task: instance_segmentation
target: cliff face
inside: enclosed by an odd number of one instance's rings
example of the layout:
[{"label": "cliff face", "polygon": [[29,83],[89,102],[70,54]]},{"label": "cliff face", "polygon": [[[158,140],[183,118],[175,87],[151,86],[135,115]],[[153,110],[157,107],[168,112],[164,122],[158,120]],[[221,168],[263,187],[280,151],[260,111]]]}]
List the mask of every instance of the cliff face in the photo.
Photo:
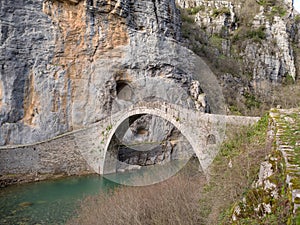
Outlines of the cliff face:
[{"label": "cliff face", "polygon": [[[253,82],[257,85],[265,81],[270,82],[281,82],[284,78],[289,77],[295,80],[297,74],[294,48],[299,48],[298,28],[299,24],[299,14],[293,10],[292,1],[285,1],[285,3],[279,3],[275,0],[265,3],[262,1],[247,1],[249,5],[242,5],[241,1],[227,1],[187,0],[178,0],[178,3],[181,7],[190,9],[191,12],[195,14],[195,23],[205,32],[208,37],[214,36],[221,39],[220,53],[226,56],[241,57],[244,67],[242,72],[252,74]],[[248,9],[248,15],[243,14]]]},{"label": "cliff face", "polygon": [[[125,104],[130,91],[130,83],[146,77],[157,77],[177,83],[195,99],[196,109],[205,110],[205,100],[198,82],[194,82],[190,72],[182,67],[188,63],[189,55],[194,54],[185,49],[183,54],[177,42],[180,38],[180,14],[173,1],[150,1],[146,0],[135,2],[125,0],[119,1],[79,0],[50,0],[24,1],[0,0],[1,21],[0,26],[0,47],[1,51],[0,60],[0,145],[4,145],[30,143],[47,139],[68,131],[79,129],[109,116],[112,110],[114,100],[120,98],[119,104]],[[181,54],[184,61],[180,67],[177,58]],[[167,98],[173,98],[171,93]],[[161,94],[167,90],[160,90]]]},{"label": "cliff face", "polygon": [[[0,5],[1,23],[1,27],[0,42],[1,46],[0,61],[1,66],[0,79],[1,99],[0,106],[1,144],[5,144],[7,136],[18,136],[18,129],[24,129],[24,133],[28,132],[28,128],[19,125],[18,121],[24,120],[24,123],[35,124],[39,118],[35,116],[39,114],[40,107],[38,105],[43,104],[42,93],[48,94],[47,91],[48,82],[43,83],[43,86],[37,87],[37,83],[41,83],[42,80],[48,81],[45,79],[46,64],[51,61],[54,54],[55,40],[55,30],[50,19],[42,12],[42,1],[32,1],[26,5],[24,1],[1,1]],[[44,126],[43,129],[48,129]]]},{"label": "cliff face", "polygon": [[[277,90],[275,87],[282,84],[293,83],[299,78],[300,41],[299,36],[300,17],[298,12],[293,9],[293,1],[289,0],[283,1],[272,0],[266,1],[258,1],[252,0],[242,1],[238,0],[220,1],[196,0],[177,0],[178,4],[183,10],[183,29],[184,44],[196,53],[206,59],[210,66],[219,76],[220,80],[224,87],[225,96],[228,92],[227,103],[235,109],[241,104],[248,108],[266,101],[270,104],[274,101]],[[247,111],[240,108],[238,112]],[[277,104],[283,104],[278,101]]]}]

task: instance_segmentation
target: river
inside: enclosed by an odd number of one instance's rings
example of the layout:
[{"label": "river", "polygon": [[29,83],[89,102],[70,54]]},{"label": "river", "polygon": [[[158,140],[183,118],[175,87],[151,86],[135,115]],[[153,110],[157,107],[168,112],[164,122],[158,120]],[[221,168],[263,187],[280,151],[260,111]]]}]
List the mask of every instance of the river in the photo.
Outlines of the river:
[{"label": "river", "polygon": [[0,225],[4,224],[15,225],[20,224],[24,225],[51,224],[63,224],[71,217],[76,215],[76,210],[81,202],[86,196],[95,195],[100,192],[111,190],[121,184],[139,186],[149,185],[155,183],[165,180],[177,173],[188,162],[188,158],[184,160],[173,160],[162,165],[146,167],[136,170],[102,176],[96,175],[92,175],[77,177],[70,177],[54,180],[44,181],[26,184],[16,185],[0,189]]},{"label": "river", "polygon": [[20,224],[64,224],[66,220],[75,215],[76,209],[83,198],[88,195],[94,195],[102,191],[106,191],[117,186],[117,184],[98,175],[88,175],[90,176],[74,177],[70,177],[56,180],[39,182],[27,184],[17,185],[0,189],[0,224],[9,224],[13,225]]}]

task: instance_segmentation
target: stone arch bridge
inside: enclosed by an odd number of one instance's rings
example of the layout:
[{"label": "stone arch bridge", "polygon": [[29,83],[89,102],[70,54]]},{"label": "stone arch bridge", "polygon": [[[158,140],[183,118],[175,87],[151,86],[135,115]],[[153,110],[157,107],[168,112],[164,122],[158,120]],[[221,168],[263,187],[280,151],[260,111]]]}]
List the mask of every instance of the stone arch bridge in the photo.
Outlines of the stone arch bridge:
[{"label": "stone arch bridge", "polygon": [[104,165],[105,161],[109,156],[108,149],[114,135],[118,129],[122,129],[122,125],[127,119],[138,115],[149,114],[158,116],[172,123],[182,134],[188,140],[199,160],[202,170],[205,171],[212,162],[218,151],[218,147],[224,138],[226,125],[230,124],[243,125],[251,124],[257,121],[259,117],[251,117],[231,116],[211,114],[204,113],[165,102],[148,102],[144,101],[132,105],[84,129],[73,131],[43,142],[28,145],[16,146],[5,146],[0,148],[0,167],[1,175],[12,173],[51,173],[57,171],[73,174],[80,169],[76,164],[86,162],[96,173],[103,174],[109,172],[114,172],[114,170],[104,171]]}]

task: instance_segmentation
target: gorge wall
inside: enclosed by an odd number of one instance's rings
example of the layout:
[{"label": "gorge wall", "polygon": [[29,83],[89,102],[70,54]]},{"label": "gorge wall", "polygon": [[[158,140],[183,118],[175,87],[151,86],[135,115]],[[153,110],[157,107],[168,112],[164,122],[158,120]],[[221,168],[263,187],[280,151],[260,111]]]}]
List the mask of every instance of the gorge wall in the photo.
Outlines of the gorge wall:
[{"label": "gorge wall", "polygon": [[[190,13],[195,14],[195,23],[203,29],[208,37],[213,36],[217,36],[214,38],[220,38],[221,50],[220,54],[227,56],[232,56],[236,54],[240,57],[245,67],[243,73],[247,72],[253,75],[253,82],[260,83],[265,80],[272,82],[281,82],[286,76],[290,76],[292,79],[296,79],[297,74],[296,67],[295,51],[300,47],[299,37],[299,13],[293,9],[293,1],[279,2],[275,0],[267,1],[246,1],[246,5],[242,5],[242,1],[232,1],[182,0],[178,0],[178,4],[183,8],[192,9]],[[236,42],[240,42],[240,46],[236,46]],[[248,14],[245,14],[247,9]]]},{"label": "gorge wall", "polygon": [[[182,49],[177,43],[180,38],[180,15],[174,1],[100,1],[96,0],[66,1],[51,0],[23,1],[1,0],[0,5],[1,20],[0,27],[1,52],[0,62],[0,145],[8,145],[30,143],[48,139],[68,131],[75,130],[98,121],[105,117],[109,116],[112,110],[112,103],[122,89],[131,82],[146,77],[159,77],[164,81],[177,83],[188,93],[192,92],[198,109],[206,110],[202,107],[203,97],[198,100],[198,95],[203,94],[198,82],[195,82],[189,68],[183,68],[176,59],[180,55],[188,59],[193,53]],[[126,99],[119,104],[126,104]],[[206,67],[203,71],[210,69]]]},{"label": "gorge wall", "polygon": [[[283,1],[272,0],[264,1],[246,0],[248,1],[234,0],[225,1],[193,0],[177,0],[178,4],[182,9],[182,14],[183,24],[182,28],[184,45],[186,46],[205,59],[209,64],[213,71],[217,74],[222,85],[225,98],[231,112],[236,113],[249,114],[253,113],[249,109],[262,107],[266,103],[266,109],[279,104],[285,104],[277,96],[279,92],[288,92],[280,86],[297,82],[299,75],[300,41],[299,37],[300,31],[300,14],[293,7],[293,1],[289,0]],[[298,107],[297,103],[290,105],[285,105],[285,107]],[[294,89],[285,95],[296,94]]]}]

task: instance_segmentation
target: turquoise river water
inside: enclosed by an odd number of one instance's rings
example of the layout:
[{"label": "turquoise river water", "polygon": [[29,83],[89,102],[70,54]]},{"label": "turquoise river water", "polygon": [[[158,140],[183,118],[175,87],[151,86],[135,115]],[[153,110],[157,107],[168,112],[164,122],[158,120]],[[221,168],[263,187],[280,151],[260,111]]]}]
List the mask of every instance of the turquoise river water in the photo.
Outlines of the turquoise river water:
[{"label": "turquoise river water", "polygon": [[0,225],[9,224],[13,225],[20,224],[64,224],[66,220],[75,215],[76,209],[83,198],[88,195],[94,195],[102,191],[106,191],[117,186],[117,184],[98,175],[88,175],[90,176],[72,177],[49,181],[45,181],[14,186],[0,189]]},{"label": "turquoise river water", "polygon": [[84,198],[91,195],[95,195],[101,192],[105,192],[123,184],[128,185],[141,186],[153,184],[167,179],[175,174],[186,164],[188,160],[179,160],[177,161],[172,161],[163,165],[159,165],[151,167],[144,167],[139,170],[129,172],[112,174],[103,176],[95,175],[76,177],[70,177],[56,180],[17,185],[0,189],[0,225],[25,225],[64,224],[70,218],[76,215],[76,210]]}]

